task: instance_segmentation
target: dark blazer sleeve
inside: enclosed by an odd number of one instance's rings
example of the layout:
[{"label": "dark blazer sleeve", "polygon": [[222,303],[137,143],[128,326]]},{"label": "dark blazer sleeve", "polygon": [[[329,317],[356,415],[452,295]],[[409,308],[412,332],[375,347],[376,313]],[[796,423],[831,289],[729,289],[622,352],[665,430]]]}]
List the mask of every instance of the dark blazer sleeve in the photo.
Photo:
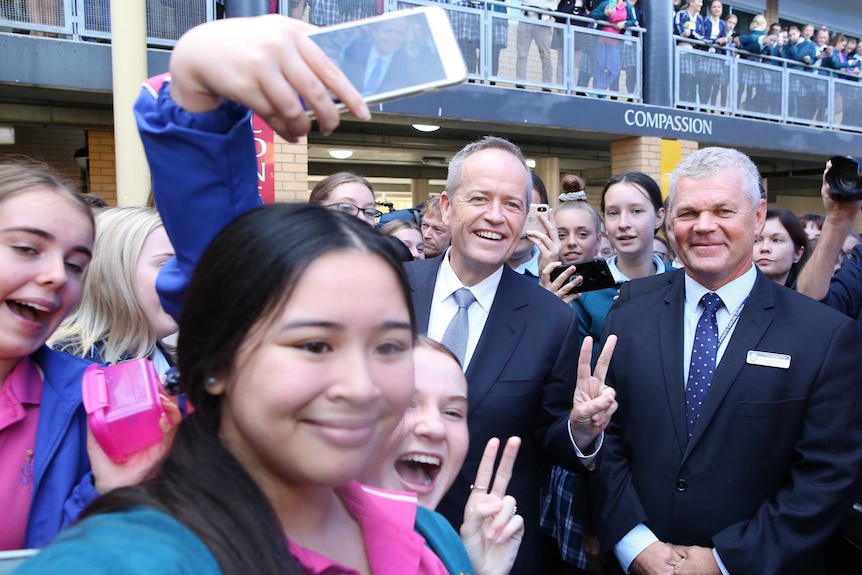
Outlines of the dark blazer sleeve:
[{"label": "dark blazer sleeve", "polygon": [[[585,468],[576,454],[568,429],[569,416],[573,402],[573,393],[577,379],[577,362],[579,354],[580,340],[578,328],[577,313],[573,311],[556,355],[556,360],[549,377],[543,387],[541,404],[543,412],[538,420],[551,422],[544,431],[543,445],[549,461],[574,472],[584,472]],[[588,455],[593,449],[586,449]]]},{"label": "dark blazer sleeve", "polygon": [[[835,530],[848,511],[859,488],[860,464],[862,460],[862,434],[860,430],[860,371],[858,354],[860,344],[857,330],[852,321],[846,319],[835,332],[823,353],[808,360],[820,365],[808,396],[799,400],[804,412],[800,436],[795,438],[795,458],[788,463],[788,477],[775,496],[765,500],[751,519],[733,524],[714,536],[713,541],[718,554],[731,573],[797,573],[814,572],[814,568],[802,567]],[[764,409],[778,406],[752,404],[746,413],[753,418],[762,413]],[[770,461],[747,461],[755,469],[770,465]],[[806,337],[797,331],[796,337]],[[797,361],[807,361],[803,356]]]},{"label": "dark blazer sleeve", "polygon": [[858,318],[862,312],[862,246],[855,246],[852,252],[853,256],[845,262],[832,278],[827,296],[821,301],[831,307],[853,318]]}]

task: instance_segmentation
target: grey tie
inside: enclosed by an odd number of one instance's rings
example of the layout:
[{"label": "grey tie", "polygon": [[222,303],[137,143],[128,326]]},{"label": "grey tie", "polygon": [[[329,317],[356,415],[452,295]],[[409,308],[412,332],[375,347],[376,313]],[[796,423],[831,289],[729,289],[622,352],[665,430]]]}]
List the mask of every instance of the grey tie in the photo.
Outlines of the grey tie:
[{"label": "grey tie", "polygon": [[441,343],[450,349],[459,359],[463,365],[465,357],[469,332],[468,308],[476,301],[475,297],[469,289],[465,288],[461,288],[452,294],[458,306],[456,314],[450,322],[442,338]]}]

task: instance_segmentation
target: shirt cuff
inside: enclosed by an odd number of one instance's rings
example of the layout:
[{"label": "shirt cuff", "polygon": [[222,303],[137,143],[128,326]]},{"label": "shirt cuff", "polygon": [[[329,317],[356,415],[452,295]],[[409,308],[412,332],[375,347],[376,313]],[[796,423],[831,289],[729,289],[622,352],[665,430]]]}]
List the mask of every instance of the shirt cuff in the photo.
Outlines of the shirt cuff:
[{"label": "shirt cuff", "polygon": [[712,552],[714,557],[722,574],[725,575],[729,575],[729,572],[719,556],[717,550],[713,547]]},{"label": "shirt cuff", "polygon": [[591,454],[586,455],[581,452],[574,440],[571,425],[571,421],[567,419],[567,426],[568,434],[576,455],[586,469],[590,471],[595,470],[597,457],[601,449],[603,442],[604,432],[600,432],[600,433],[595,440],[595,448]]},{"label": "shirt cuff", "polygon": [[650,545],[658,541],[656,535],[644,524],[639,524],[626,534],[614,547],[615,554],[621,566],[626,573],[629,573],[631,564],[640,553]]}]

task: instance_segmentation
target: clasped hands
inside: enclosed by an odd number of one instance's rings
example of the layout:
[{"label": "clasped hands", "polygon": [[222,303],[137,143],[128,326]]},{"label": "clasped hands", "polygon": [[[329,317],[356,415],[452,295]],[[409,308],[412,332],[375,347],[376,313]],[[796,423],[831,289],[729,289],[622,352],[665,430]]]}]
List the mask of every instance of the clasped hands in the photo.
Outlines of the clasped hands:
[{"label": "clasped hands", "polygon": [[645,548],[635,559],[630,566],[630,572],[636,575],[722,575],[711,548],[696,546],[674,545],[658,541]]}]

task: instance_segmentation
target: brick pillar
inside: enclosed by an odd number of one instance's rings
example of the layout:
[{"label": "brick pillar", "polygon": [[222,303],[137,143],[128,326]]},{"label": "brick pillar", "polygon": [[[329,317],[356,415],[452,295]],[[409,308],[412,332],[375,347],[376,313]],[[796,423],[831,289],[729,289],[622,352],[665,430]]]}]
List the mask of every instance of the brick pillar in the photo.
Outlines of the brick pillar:
[{"label": "brick pillar", "polygon": [[117,205],[117,192],[114,133],[110,131],[89,130],[87,134],[87,145],[89,156],[89,191],[100,196],[110,205]]},{"label": "brick pillar", "polygon": [[676,140],[666,140],[655,137],[639,137],[616,141],[611,144],[611,171],[613,175],[625,172],[639,171],[647,174],[657,181],[661,186],[663,198],[667,196],[669,189],[669,182],[670,174],[683,157],[698,149],[698,143],[694,141]]},{"label": "brick pillar", "polygon": [[430,193],[430,183],[428,179],[424,178],[412,178],[410,182],[411,198],[412,206],[417,206],[429,199]]},{"label": "brick pillar", "polygon": [[766,0],[766,5],[764,13],[768,25],[771,25],[773,23],[779,22],[779,0]]},{"label": "brick pillar", "polygon": [[275,185],[275,201],[280,202],[297,202],[302,203],[307,202],[309,193],[308,184],[308,146],[306,137],[296,144],[290,144],[276,133],[274,137]]},{"label": "brick pillar", "polygon": [[549,203],[552,207],[556,207],[559,202],[558,197],[560,193],[559,185],[561,177],[560,178],[559,158],[555,157],[548,157],[544,158],[537,158],[536,161],[535,173],[540,177],[545,185],[549,198]]}]

